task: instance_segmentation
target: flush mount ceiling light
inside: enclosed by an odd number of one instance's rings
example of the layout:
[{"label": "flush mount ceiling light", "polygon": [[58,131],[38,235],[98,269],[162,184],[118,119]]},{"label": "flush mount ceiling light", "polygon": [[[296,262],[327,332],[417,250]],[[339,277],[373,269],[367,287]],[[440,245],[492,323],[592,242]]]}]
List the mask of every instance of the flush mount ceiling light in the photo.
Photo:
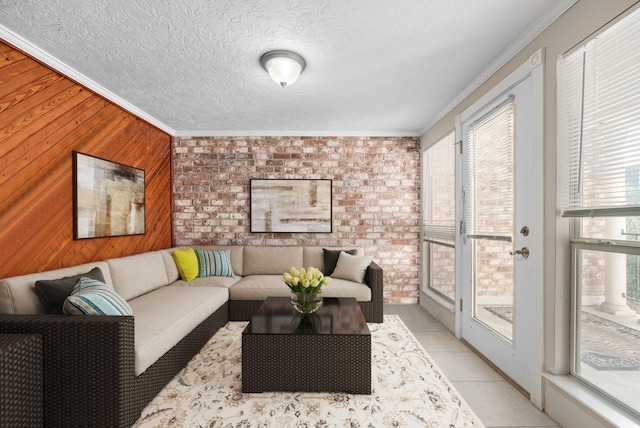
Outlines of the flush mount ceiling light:
[{"label": "flush mount ceiling light", "polygon": [[293,52],[282,50],[276,50],[265,53],[260,60],[262,66],[269,74],[274,81],[282,86],[282,88],[295,82],[306,66],[305,60],[299,55]]}]

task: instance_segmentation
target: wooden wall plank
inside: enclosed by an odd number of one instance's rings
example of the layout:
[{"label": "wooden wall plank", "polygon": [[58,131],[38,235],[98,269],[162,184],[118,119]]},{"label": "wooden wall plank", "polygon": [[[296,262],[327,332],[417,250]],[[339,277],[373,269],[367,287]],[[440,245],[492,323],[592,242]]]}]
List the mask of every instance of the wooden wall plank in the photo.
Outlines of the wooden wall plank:
[{"label": "wooden wall plank", "polygon": [[[84,101],[57,119],[56,124],[56,129],[52,131],[49,127],[39,128],[35,133],[24,139],[16,138],[7,139],[5,143],[5,156],[8,162],[0,175],[0,185],[5,184],[9,186],[9,190],[13,193],[17,193],[19,188],[30,185],[30,181],[39,180],[51,165],[53,159],[42,155],[57,146],[57,153],[61,152],[61,144],[65,144],[71,147],[79,134],[84,133],[90,128],[80,127],[78,123],[83,123],[83,118],[90,116],[99,120],[114,112],[114,109],[105,109],[105,104],[94,97]],[[34,143],[40,145],[40,149],[37,153],[31,148]]]},{"label": "wooden wall plank", "polygon": [[[0,40],[0,278],[52,269],[170,247],[172,243],[171,208],[171,140],[170,136],[31,58]],[[146,186],[146,231],[145,235],[79,240],[73,240],[73,211],[72,154],[74,150],[144,169]]]},{"label": "wooden wall plank", "polygon": [[[88,91],[84,91],[78,86],[74,86],[72,82],[65,79],[55,83],[42,91],[35,97],[17,105],[3,112],[3,118],[6,125],[0,129],[0,141],[12,134],[16,138],[25,138],[33,132],[32,130],[41,128],[50,124],[59,114],[65,112],[91,95]],[[38,105],[35,109],[31,107],[34,103]],[[60,106],[62,112],[55,107]]]}]

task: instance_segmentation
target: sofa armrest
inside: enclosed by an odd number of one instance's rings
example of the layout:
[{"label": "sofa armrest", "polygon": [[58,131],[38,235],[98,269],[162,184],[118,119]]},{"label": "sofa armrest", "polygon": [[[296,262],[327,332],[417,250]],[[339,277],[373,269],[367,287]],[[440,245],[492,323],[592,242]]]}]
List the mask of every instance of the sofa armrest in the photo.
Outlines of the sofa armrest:
[{"label": "sofa armrest", "polygon": [[378,265],[374,262],[371,262],[366,271],[365,274],[364,282],[370,287],[372,296],[372,300],[376,299],[377,297],[382,298],[383,290],[383,269]]},{"label": "sofa armrest", "polygon": [[383,304],[384,300],[383,269],[374,262],[371,262],[365,273],[365,282],[371,289],[371,302],[361,302],[361,306],[368,322],[383,322]]},{"label": "sofa armrest", "polygon": [[126,394],[131,394],[134,380],[134,316],[75,316],[53,315],[14,315],[0,314],[0,333],[11,334],[40,334],[42,339],[44,422],[47,427],[68,427],[93,426],[97,414],[105,426],[124,427],[127,416]]}]

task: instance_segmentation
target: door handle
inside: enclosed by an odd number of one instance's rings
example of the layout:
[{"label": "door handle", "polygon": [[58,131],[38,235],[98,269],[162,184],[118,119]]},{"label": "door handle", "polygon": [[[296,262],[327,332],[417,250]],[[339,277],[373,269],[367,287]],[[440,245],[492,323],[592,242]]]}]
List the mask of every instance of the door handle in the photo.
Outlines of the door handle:
[{"label": "door handle", "polygon": [[529,247],[524,247],[520,250],[518,250],[510,252],[510,255],[522,255],[525,259],[529,257],[530,252],[528,248]]}]

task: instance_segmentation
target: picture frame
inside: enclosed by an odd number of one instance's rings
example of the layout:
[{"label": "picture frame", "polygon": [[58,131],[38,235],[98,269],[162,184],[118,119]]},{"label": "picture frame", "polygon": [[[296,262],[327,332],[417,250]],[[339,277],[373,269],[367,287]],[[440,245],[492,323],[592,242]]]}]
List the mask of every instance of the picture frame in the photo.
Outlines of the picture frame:
[{"label": "picture frame", "polygon": [[146,229],[145,212],[145,171],[140,169],[82,153],[73,151],[73,236],[74,240],[121,236],[140,235],[145,234]]},{"label": "picture frame", "polygon": [[277,233],[283,232],[298,233],[332,233],[332,179],[250,179],[250,214],[251,232],[264,233],[272,232]]}]

